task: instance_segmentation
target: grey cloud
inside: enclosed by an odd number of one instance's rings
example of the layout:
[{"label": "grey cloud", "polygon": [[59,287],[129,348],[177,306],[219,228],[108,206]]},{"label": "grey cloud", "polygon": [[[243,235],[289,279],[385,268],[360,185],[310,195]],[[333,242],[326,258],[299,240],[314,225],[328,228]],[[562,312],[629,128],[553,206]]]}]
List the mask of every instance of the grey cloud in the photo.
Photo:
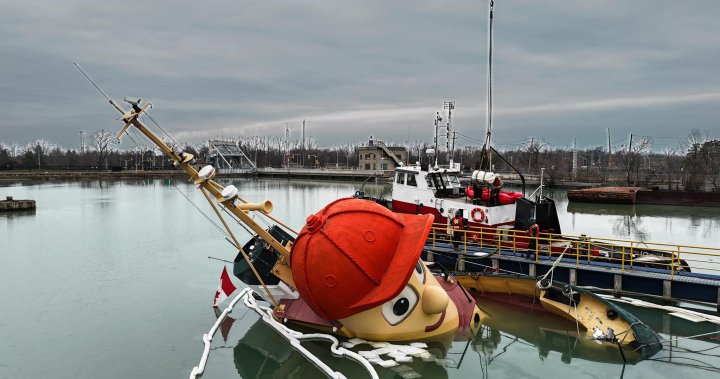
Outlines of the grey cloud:
[{"label": "grey cloud", "polygon": [[[359,140],[372,133],[388,140],[405,141],[410,126],[414,139],[430,139],[432,117],[445,100],[456,99],[456,127],[465,134],[481,136],[484,124],[486,31],[486,1],[377,1],[357,2],[317,1],[219,1],[101,2],[79,1],[33,1],[32,5],[0,0],[0,113],[0,141],[23,142],[43,136],[66,146],[76,146],[77,129],[94,130],[116,128],[113,112],[71,64],[77,59],[113,97],[140,96],[155,103],[154,116],[181,139],[200,140],[217,135],[282,134],[286,122],[297,130],[302,119],[307,119],[312,133],[322,145]],[[516,141],[532,134],[562,146],[576,133],[585,144],[598,144],[609,126],[617,133],[684,136],[690,128],[708,129],[717,137],[720,75],[715,66],[720,57],[720,22],[716,16],[720,8],[716,1],[695,1],[691,5],[665,0],[582,2],[567,0],[547,2],[524,0],[497,0],[496,5],[496,141]]]}]

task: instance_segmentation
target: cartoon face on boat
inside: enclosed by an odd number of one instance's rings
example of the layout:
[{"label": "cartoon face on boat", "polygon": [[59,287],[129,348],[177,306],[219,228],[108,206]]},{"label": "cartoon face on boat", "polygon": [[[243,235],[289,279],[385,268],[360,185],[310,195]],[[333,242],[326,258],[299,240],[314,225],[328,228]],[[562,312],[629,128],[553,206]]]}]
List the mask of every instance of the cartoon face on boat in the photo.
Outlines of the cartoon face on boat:
[{"label": "cartoon face on boat", "polygon": [[445,290],[420,259],[420,255],[433,221],[432,215],[404,215],[396,214],[373,202],[355,199],[339,199],[307,218],[307,223],[296,239],[291,256],[291,267],[295,284],[301,297],[317,315],[335,323],[344,335],[373,340],[395,341],[428,338],[453,332],[459,327],[458,309]]}]

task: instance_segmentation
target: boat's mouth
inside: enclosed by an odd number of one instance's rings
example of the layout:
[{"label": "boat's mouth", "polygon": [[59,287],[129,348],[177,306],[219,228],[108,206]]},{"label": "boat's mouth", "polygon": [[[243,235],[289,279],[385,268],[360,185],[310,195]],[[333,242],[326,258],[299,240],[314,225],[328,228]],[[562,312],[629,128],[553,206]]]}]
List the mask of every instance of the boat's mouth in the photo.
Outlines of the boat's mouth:
[{"label": "boat's mouth", "polygon": [[431,325],[426,326],[425,331],[426,332],[431,332],[437,329],[441,326],[444,321],[446,314],[446,310],[443,310],[438,321],[435,323]]}]

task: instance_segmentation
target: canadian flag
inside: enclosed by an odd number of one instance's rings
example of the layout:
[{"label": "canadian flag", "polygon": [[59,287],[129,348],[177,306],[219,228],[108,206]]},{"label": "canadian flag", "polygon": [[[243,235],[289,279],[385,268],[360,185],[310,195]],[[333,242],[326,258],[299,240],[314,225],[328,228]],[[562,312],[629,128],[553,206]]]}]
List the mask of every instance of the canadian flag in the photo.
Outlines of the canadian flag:
[{"label": "canadian flag", "polygon": [[215,308],[232,294],[236,289],[230,278],[226,267],[224,267],[220,278],[220,282],[217,290],[215,294],[213,306]]}]

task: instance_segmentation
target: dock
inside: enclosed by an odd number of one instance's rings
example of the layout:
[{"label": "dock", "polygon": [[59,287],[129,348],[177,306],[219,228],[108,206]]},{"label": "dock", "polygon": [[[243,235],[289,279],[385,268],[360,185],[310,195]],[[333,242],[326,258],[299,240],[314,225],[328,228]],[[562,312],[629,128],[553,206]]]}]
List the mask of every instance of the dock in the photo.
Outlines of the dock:
[{"label": "dock", "polygon": [[278,168],[266,167],[250,170],[243,168],[218,168],[217,173],[218,177],[229,176],[251,176],[277,178],[311,179],[330,180],[349,180],[353,181],[357,180],[361,181],[370,178],[374,178],[379,181],[387,179],[394,175],[394,171],[365,170],[334,168]]},{"label": "dock", "polygon": [[36,208],[36,204],[34,200],[14,200],[12,196],[7,196],[5,200],[0,200],[0,211],[9,211],[28,210],[32,210]]},{"label": "dock", "polygon": [[[554,268],[553,279],[574,285],[611,293],[617,297],[628,295],[654,297],[668,303],[675,301],[690,301],[713,305],[720,311],[720,249],[714,248],[672,245],[657,244],[675,252],[678,256],[666,265],[661,264],[648,267],[640,264],[641,259],[632,260],[633,241],[627,241],[629,246],[619,260],[599,259],[577,247],[568,250]],[[450,271],[457,273],[511,273],[535,276],[541,276],[548,272],[560,254],[554,251],[550,253],[537,249],[528,256],[520,236],[516,241],[505,233],[496,235],[494,241],[491,234],[483,236],[479,241],[466,238],[456,251],[444,233],[447,227],[435,227],[426,244],[423,259],[437,262]],[[680,270],[681,261],[689,265],[693,272]],[[602,244],[601,239],[586,238],[593,244]],[[553,241],[560,241],[561,236],[554,236]],[[624,241],[614,240],[615,245]]]}]

